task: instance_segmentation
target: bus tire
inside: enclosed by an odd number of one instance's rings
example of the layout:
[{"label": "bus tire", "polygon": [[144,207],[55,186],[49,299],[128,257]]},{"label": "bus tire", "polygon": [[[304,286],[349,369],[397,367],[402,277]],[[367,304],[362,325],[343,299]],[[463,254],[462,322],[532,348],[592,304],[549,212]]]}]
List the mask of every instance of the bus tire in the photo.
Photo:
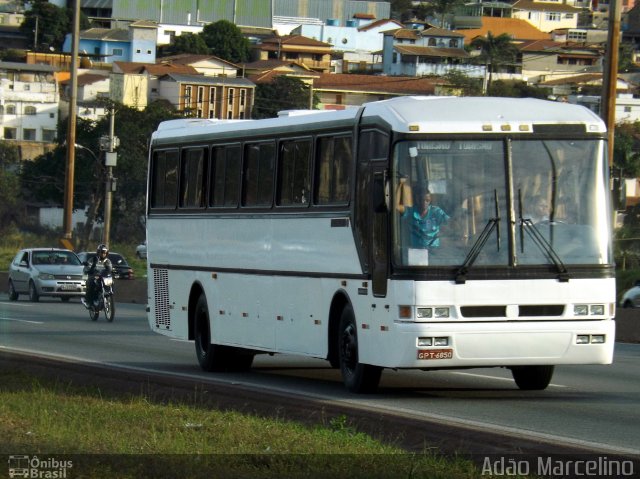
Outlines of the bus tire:
[{"label": "bus tire", "polygon": [[382,371],[381,367],[370,365],[360,363],[358,357],[357,327],[353,310],[351,305],[347,304],[342,311],[339,330],[338,347],[340,362],[340,367],[344,384],[349,391],[356,393],[370,393],[375,391],[379,383]]},{"label": "bus tire", "polygon": [[240,355],[235,348],[227,346],[212,344],[210,322],[206,297],[202,294],[198,300],[195,308],[194,325],[194,334],[196,354],[200,366],[203,370],[211,372],[241,371],[250,369],[253,359],[253,354]]},{"label": "bus tire", "polygon": [[519,366],[511,368],[513,378],[520,390],[545,390],[551,381],[554,371],[554,366],[550,366]]}]

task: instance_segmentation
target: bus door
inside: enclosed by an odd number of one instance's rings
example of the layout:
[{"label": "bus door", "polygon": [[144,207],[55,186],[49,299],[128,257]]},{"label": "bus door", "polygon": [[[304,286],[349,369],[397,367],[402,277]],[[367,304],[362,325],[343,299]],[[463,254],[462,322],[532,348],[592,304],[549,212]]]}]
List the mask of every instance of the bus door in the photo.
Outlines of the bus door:
[{"label": "bus door", "polygon": [[389,271],[388,244],[388,231],[389,219],[387,175],[386,165],[376,165],[375,163],[371,165],[371,174],[370,176],[373,180],[370,203],[371,246],[370,250],[371,258],[370,262],[372,274],[372,292],[375,297],[385,297],[387,293],[387,280]]}]

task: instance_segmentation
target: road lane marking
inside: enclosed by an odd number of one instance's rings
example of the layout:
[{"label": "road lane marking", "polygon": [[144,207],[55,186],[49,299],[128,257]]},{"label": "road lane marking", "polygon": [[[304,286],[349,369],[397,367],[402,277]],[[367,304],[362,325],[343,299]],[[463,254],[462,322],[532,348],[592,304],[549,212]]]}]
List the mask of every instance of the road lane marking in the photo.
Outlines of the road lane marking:
[{"label": "road lane marking", "polygon": [[[507,378],[496,376],[486,375],[473,373],[463,372],[459,372],[451,371],[451,374],[469,376],[481,378],[486,379],[490,379],[506,381],[513,382],[513,378]],[[566,388],[569,386],[551,383],[547,386],[550,387]]]},{"label": "road lane marking", "polygon": [[0,317],[0,321],[8,321],[25,323],[36,324],[44,324],[44,322],[38,321],[34,321],[21,319],[11,318],[4,318]]}]

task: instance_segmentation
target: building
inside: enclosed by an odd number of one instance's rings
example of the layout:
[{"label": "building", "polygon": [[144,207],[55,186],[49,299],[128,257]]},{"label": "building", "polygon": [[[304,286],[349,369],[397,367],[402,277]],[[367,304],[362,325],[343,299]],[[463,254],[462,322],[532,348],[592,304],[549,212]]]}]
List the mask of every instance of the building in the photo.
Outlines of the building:
[{"label": "building", "polygon": [[586,73],[602,73],[604,57],[601,49],[597,47],[587,47],[577,44],[569,44],[556,42],[549,40],[523,42],[517,45],[521,55],[522,71],[523,78],[529,83],[537,84],[550,80],[573,76]]},{"label": "building", "polygon": [[134,108],[143,109],[151,102],[160,99],[159,78],[170,73],[183,74],[198,74],[197,70],[191,66],[168,63],[155,64],[124,62],[115,62],[111,73],[110,92],[110,99]]},{"label": "building", "polygon": [[288,35],[283,37],[277,36],[265,39],[260,43],[253,47],[253,55],[258,60],[264,60],[273,59],[285,61],[293,61],[307,67],[311,70],[323,73],[328,73],[331,69],[331,57],[332,47],[330,44],[299,35]]},{"label": "building", "polygon": [[443,89],[445,81],[441,79],[408,77],[349,74],[321,74],[314,80],[313,89],[319,100],[318,108],[339,110],[359,106],[367,102],[387,99],[398,96],[417,95],[436,95],[446,93]]},{"label": "building", "polygon": [[578,17],[581,12],[581,9],[559,2],[545,2],[534,0],[518,0],[513,3],[512,17],[525,20],[539,30],[545,32],[550,32],[557,29],[574,28],[578,27]]},{"label": "building", "polygon": [[0,117],[2,121],[2,139],[16,143],[20,150],[22,160],[32,159],[49,150],[56,139],[59,116],[59,91],[57,74],[59,70],[48,65],[32,65],[24,63],[0,62]]},{"label": "building", "polygon": [[[109,114],[105,104],[99,100],[109,99],[110,89],[110,80],[109,73],[105,71],[85,71],[78,71],[77,82],[76,107],[76,117],[90,121],[97,121]],[[60,92],[61,96],[60,107],[61,111],[68,112],[68,101],[70,93],[70,79],[66,79],[60,82]]]},{"label": "building", "polygon": [[188,116],[193,116],[198,118],[237,119],[249,119],[253,108],[255,84],[244,78],[213,77],[201,75],[187,75],[171,73],[159,78],[159,96],[166,100],[177,110]]},{"label": "building", "polygon": [[[156,59],[157,33],[157,24],[147,21],[137,21],[129,24],[127,28],[121,29],[93,28],[80,32],[78,44],[78,49],[81,55],[91,58],[93,62],[110,64],[119,61],[155,63]],[[65,37],[62,51],[67,53],[71,52],[71,33]]]},{"label": "building", "polygon": [[331,44],[334,57],[332,71],[339,73],[345,73],[356,70],[361,71],[382,71],[382,65],[383,31],[396,30],[404,26],[396,20],[385,19],[379,20],[372,19],[367,15],[358,14],[344,26],[327,24],[303,24],[293,29],[291,33],[300,35]]},{"label": "building", "polygon": [[423,30],[407,29],[401,29],[384,32],[383,51],[383,72],[387,75],[413,76],[436,75],[442,76],[452,71],[457,71],[465,74],[470,77],[484,78],[486,66],[472,64],[470,55],[464,48],[464,35],[460,33],[435,27],[428,27]]}]

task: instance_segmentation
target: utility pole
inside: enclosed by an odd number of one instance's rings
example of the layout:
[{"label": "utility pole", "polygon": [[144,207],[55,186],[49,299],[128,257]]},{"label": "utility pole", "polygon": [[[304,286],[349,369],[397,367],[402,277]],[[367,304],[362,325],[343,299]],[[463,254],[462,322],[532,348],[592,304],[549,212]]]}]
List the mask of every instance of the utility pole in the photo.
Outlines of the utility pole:
[{"label": "utility pole", "polygon": [[60,244],[65,248],[73,250],[74,246],[72,240],[72,229],[74,184],[75,162],[76,116],[77,88],[77,64],[79,45],[80,0],[75,0],[73,14],[72,52],[71,57],[71,84],[69,100],[68,128],[66,146],[67,144],[67,158],[65,176],[64,208],[63,229],[63,236],[60,240]]},{"label": "utility pole", "polygon": [[617,80],[619,49],[621,14],[621,0],[611,0],[610,5],[609,20],[608,29],[607,54],[605,58],[605,73],[603,77],[603,86],[601,106],[601,116],[607,126],[608,134],[608,146],[609,166],[613,165],[614,136],[615,128],[615,113]]},{"label": "utility pole", "polygon": [[100,139],[101,149],[106,150],[105,157],[106,175],[105,188],[104,211],[104,226],[102,242],[109,246],[110,236],[112,201],[112,195],[116,188],[116,178],[113,177],[113,169],[117,163],[117,155],[114,151],[119,145],[119,139],[114,135],[115,125],[115,108],[111,106],[110,113],[110,126],[109,135]]}]

